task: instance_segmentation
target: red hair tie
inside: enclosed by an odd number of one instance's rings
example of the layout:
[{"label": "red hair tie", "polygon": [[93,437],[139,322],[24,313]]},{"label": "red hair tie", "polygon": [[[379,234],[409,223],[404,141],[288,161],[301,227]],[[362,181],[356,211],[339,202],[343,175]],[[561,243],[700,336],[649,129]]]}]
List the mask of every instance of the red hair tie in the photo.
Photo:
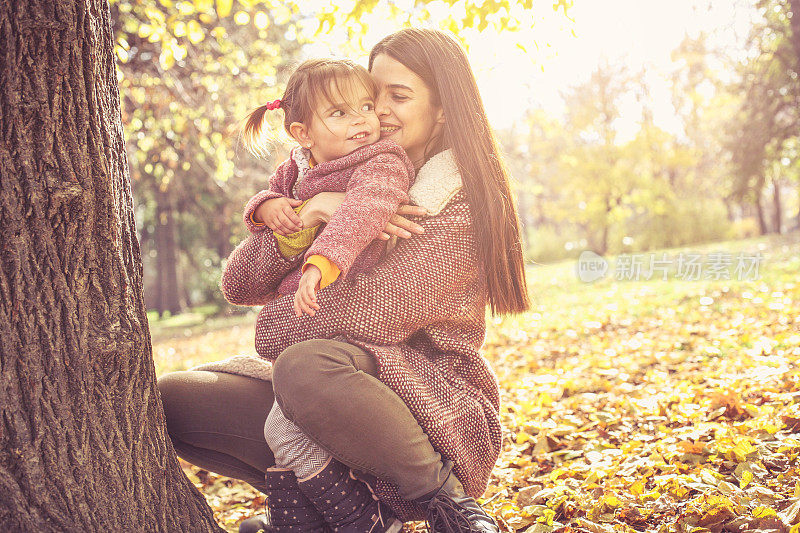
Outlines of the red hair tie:
[{"label": "red hair tie", "polygon": [[267,103],[266,106],[267,110],[274,110],[280,108],[282,103],[280,99],[277,99],[272,102]]}]

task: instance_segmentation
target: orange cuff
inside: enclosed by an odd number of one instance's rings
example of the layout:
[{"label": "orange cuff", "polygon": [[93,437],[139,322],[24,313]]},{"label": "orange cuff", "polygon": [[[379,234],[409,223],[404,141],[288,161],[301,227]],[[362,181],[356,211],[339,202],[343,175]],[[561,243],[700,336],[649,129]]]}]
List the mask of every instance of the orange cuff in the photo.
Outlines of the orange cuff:
[{"label": "orange cuff", "polygon": [[253,225],[257,227],[263,226],[266,224],[263,222],[256,222],[253,216],[255,212],[255,209],[250,215],[250,221]]},{"label": "orange cuff", "polygon": [[320,282],[320,289],[324,288],[334,282],[339,276],[341,272],[337,265],[332,262],[322,255],[312,255],[307,259],[302,268],[304,273],[308,265],[313,265],[318,267],[322,274]]}]

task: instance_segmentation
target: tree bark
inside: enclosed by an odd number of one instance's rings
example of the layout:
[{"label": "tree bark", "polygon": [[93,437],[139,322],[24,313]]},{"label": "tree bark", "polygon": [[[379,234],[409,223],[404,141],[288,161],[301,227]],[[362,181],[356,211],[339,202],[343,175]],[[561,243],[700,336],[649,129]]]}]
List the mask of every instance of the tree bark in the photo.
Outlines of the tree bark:
[{"label": "tree bark", "polygon": [[176,231],[173,214],[174,207],[169,191],[158,190],[156,197],[156,218],[155,231],[156,235],[158,275],[159,283],[158,308],[160,317],[167,310],[173,315],[180,313],[182,309],[180,301],[180,290],[177,272],[177,248],[175,238]]},{"label": "tree bark", "polygon": [[0,266],[0,531],[80,532],[97,531],[220,531],[203,497],[181,472],[167,433],[157,386],[143,299],[141,258],[135,231],[128,167],[123,140],[109,7],[105,0],[21,0],[0,3]]},{"label": "tree bark", "polygon": [[756,209],[757,219],[759,226],[760,235],[766,235],[768,232],[768,228],[766,223],[766,219],[763,207],[761,201],[761,192],[759,191],[755,197],[754,201],[754,205]]},{"label": "tree bark", "polygon": [[782,210],[780,186],[780,183],[777,179],[773,181],[773,226],[776,233],[781,234],[782,232]]},{"label": "tree bark", "polygon": [[789,4],[792,14],[790,21],[791,30],[791,34],[790,38],[795,55],[795,61],[794,66],[795,70],[800,76],[800,0],[790,0]]}]

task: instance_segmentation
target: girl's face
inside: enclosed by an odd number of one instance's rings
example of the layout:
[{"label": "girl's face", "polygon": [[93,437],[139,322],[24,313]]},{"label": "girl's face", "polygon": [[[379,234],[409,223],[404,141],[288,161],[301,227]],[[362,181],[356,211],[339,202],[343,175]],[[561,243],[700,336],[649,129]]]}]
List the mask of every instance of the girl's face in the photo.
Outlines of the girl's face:
[{"label": "girl's face", "polygon": [[371,72],[380,92],[376,102],[376,110],[380,123],[380,137],[394,140],[401,146],[418,169],[424,161],[426,145],[441,133],[444,122],[444,115],[441,107],[432,105],[433,100],[431,91],[420,77],[401,63],[385,54],[379,54],[373,60]]},{"label": "girl's face", "polygon": [[[292,123],[293,136],[300,144],[309,148],[317,164],[342,157],[364,146],[378,141],[380,137],[380,124],[375,111],[373,97],[361,83],[353,82],[336,86],[332,83],[328,93],[338,100],[333,103],[322,97],[313,114],[310,125],[306,126],[299,123]],[[295,125],[301,126],[295,130]]]}]

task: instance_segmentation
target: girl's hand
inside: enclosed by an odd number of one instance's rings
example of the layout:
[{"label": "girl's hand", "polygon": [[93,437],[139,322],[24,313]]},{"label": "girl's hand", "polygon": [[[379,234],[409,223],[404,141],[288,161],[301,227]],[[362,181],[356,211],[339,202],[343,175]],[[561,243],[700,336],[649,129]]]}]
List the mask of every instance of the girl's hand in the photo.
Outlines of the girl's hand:
[{"label": "girl's hand", "polygon": [[294,212],[293,208],[302,204],[302,200],[284,197],[280,197],[264,201],[255,210],[253,217],[256,222],[263,222],[272,230],[284,236],[303,229],[303,222],[299,216]]},{"label": "girl's hand", "polygon": [[304,312],[310,316],[314,316],[315,312],[321,308],[317,303],[316,294],[322,274],[320,269],[314,265],[308,265],[300,280],[299,287],[294,298],[294,309],[296,317],[301,317]]}]

